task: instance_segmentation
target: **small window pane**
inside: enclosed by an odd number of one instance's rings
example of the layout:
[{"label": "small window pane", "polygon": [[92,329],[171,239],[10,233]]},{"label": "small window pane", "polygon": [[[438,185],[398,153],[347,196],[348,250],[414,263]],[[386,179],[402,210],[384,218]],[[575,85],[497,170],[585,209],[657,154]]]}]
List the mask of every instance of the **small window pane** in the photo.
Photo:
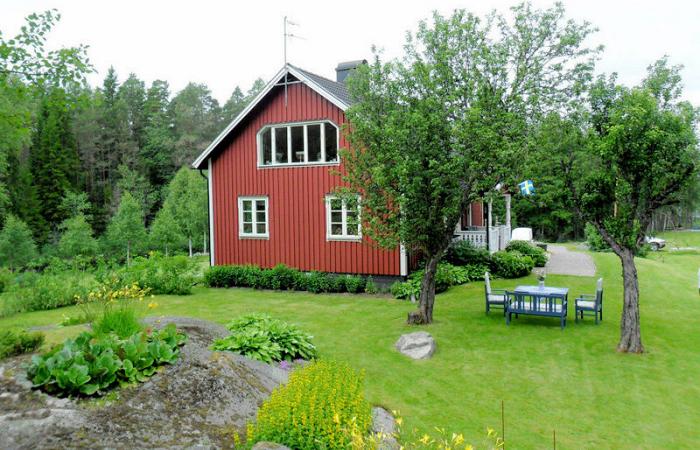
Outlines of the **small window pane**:
[{"label": "small window pane", "polygon": [[252,212],[248,211],[244,211],[243,218],[243,222],[252,222]]},{"label": "small window pane", "polygon": [[252,223],[244,223],[243,226],[243,232],[247,234],[248,234],[252,233],[253,227]]},{"label": "small window pane", "polygon": [[243,203],[243,210],[246,211],[252,211],[252,201],[250,200],[244,200]]},{"label": "small window pane", "polygon": [[259,211],[265,211],[265,201],[263,200],[257,200],[256,203],[256,210]]},{"label": "small window pane", "polygon": [[272,154],[271,133],[271,129],[267,128],[262,134],[262,153],[263,165],[267,165],[271,164],[272,160]]},{"label": "small window pane", "polygon": [[280,127],[274,129],[275,135],[275,151],[276,163],[288,163],[287,142],[287,127]]},{"label": "small window pane", "polygon": [[332,211],[331,214],[331,222],[334,223],[342,223],[342,212],[338,211]]},{"label": "small window pane", "polygon": [[256,226],[256,232],[259,234],[265,234],[266,230],[266,224],[264,223],[258,223]]},{"label": "small window pane", "polygon": [[291,127],[292,141],[292,162],[304,162],[304,126],[295,126]]},{"label": "small window pane", "polygon": [[326,162],[333,162],[337,161],[338,157],[337,138],[337,130],[335,126],[329,123],[325,123],[325,142]]},{"label": "small window pane", "polygon": [[331,210],[336,211],[341,211],[342,209],[342,200],[335,198],[333,199],[331,199],[330,204],[331,206]]},{"label": "small window pane", "polygon": [[343,234],[342,231],[342,224],[332,224],[331,227],[331,234],[340,236]]},{"label": "small window pane", "polygon": [[259,222],[263,222],[263,224],[266,220],[266,213],[263,211],[258,211],[256,214],[256,221]]},{"label": "small window pane", "polygon": [[320,125],[316,124],[317,125],[308,125],[307,128],[308,152],[308,161],[313,162],[317,161],[321,161],[321,142]]}]

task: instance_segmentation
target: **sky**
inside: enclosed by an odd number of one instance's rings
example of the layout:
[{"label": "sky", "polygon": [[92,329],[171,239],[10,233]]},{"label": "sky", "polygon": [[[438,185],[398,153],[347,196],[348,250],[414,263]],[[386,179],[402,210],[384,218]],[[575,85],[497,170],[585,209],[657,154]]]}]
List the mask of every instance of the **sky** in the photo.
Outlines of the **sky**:
[{"label": "sky", "polygon": [[[97,71],[88,78],[92,85],[100,85],[110,65],[114,66],[122,81],[132,72],[149,84],[156,79],[167,79],[174,93],[190,82],[206,83],[222,105],[237,85],[246,90],[258,76],[267,81],[283,66],[283,19],[285,15],[298,25],[289,30],[304,39],[290,39],[288,46],[288,61],[305,69],[333,79],[337,62],[371,58],[373,45],[382,49],[386,58],[401,56],[406,31],[415,30],[420,19],[429,18],[434,9],[446,14],[457,8],[463,8],[481,15],[493,9],[506,12],[515,0],[461,0],[405,1],[359,0],[346,1],[208,0],[187,1],[133,0],[108,1],[96,0],[0,0],[0,29],[5,37],[15,35],[27,14],[56,8],[63,17],[49,37],[49,48],[89,44],[89,58]],[[649,64],[667,53],[672,64],[683,64],[684,98],[700,106],[700,2],[692,0],[637,1],[625,0],[571,0],[563,2],[569,17],[579,21],[588,20],[600,29],[588,42],[591,46],[601,44],[606,47],[597,67],[598,72],[617,72],[622,84],[633,85],[641,81]],[[554,2],[533,0],[536,7],[550,7]]]}]

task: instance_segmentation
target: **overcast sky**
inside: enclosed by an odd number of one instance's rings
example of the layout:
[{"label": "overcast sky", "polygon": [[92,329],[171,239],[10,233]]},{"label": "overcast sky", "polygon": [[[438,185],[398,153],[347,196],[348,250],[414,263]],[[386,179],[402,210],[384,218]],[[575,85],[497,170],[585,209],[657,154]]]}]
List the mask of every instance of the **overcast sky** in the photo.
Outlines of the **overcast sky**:
[{"label": "overcast sky", "polygon": [[[96,0],[0,0],[0,29],[6,37],[15,34],[28,14],[56,7],[62,15],[62,19],[50,36],[50,47],[68,46],[83,43],[89,45],[89,56],[97,71],[89,80],[94,85],[100,84],[109,66],[115,66],[121,81],[132,71],[148,83],[156,79],[166,79],[175,92],[191,81],[206,83],[222,104],[237,84],[246,90],[255,78],[262,77],[267,81],[283,64],[282,22],[285,15],[300,25],[292,31],[306,39],[290,41],[288,52],[289,62],[332,79],[337,62],[371,57],[371,45],[383,48],[387,57],[400,56],[406,31],[415,30],[418,20],[429,17],[434,8],[446,14],[458,7],[482,14],[492,9],[505,10],[515,2],[498,0],[392,1],[371,0],[331,1],[274,0],[183,1],[125,0],[108,2]],[[692,0],[635,1],[629,0],[570,0],[564,2],[570,17],[591,22],[600,29],[589,43],[606,46],[598,71],[619,73],[621,82],[632,86],[641,80],[648,64],[667,53],[674,64],[683,63],[684,97],[700,106],[700,2]],[[532,1],[538,7],[551,6],[551,1]]]}]

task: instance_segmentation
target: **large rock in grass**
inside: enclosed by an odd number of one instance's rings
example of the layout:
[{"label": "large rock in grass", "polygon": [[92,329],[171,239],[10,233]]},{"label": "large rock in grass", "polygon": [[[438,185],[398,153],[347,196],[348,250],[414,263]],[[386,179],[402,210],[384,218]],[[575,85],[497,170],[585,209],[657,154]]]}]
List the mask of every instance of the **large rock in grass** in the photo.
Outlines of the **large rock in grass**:
[{"label": "large rock in grass", "polygon": [[385,409],[380,407],[374,407],[372,410],[372,433],[380,435],[378,450],[399,450],[401,447],[396,438],[396,423],[395,419],[391,413]]},{"label": "large rock in grass", "polygon": [[228,352],[214,352],[209,348],[213,340],[230,334],[227,329],[219,325],[197,319],[171,317],[151,320],[148,324],[157,328],[171,322],[190,337],[175,364],[164,366],[146,382],[116,390],[99,400],[67,398],[57,398],[32,389],[22,366],[31,358],[27,355],[0,361],[0,449],[29,448],[129,448],[205,449],[232,448],[234,444],[233,432],[244,435],[246,423],[254,420],[259,405],[268,398],[273,389],[286,381],[288,371]]},{"label": "large rock in grass", "polygon": [[436,348],[436,344],[434,339],[428,332],[421,331],[411,333],[402,335],[396,343],[396,349],[403,354],[417,360],[430,358],[434,353]]}]

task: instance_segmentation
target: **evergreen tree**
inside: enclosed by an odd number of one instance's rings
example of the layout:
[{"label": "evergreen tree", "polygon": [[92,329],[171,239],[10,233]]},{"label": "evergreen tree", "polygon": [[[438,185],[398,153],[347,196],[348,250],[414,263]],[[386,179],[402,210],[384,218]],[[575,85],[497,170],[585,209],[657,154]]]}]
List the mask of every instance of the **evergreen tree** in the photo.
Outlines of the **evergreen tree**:
[{"label": "evergreen tree", "polygon": [[221,130],[221,109],[216,99],[212,97],[209,88],[203,84],[190,83],[175,96],[170,105],[170,112],[172,116],[175,135],[175,142],[173,154],[174,162],[177,167],[189,164],[212,140]]},{"label": "evergreen tree", "polygon": [[61,225],[62,234],[57,247],[58,253],[62,258],[71,259],[77,256],[94,256],[97,252],[98,248],[98,244],[93,235],[93,231],[84,214],[80,213],[75,216],[65,220]]},{"label": "evergreen tree", "polygon": [[230,122],[244,109],[246,104],[246,97],[237,85],[230,97],[224,105],[222,112],[224,122]]},{"label": "evergreen tree", "polygon": [[163,249],[167,257],[170,250],[181,246],[184,242],[185,238],[182,234],[170,208],[163,207],[157,214],[150,230],[150,241],[152,248]]},{"label": "evergreen tree", "polygon": [[136,253],[143,249],[147,236],[146,230],[144,224],[143,210],[137,200],[127,191],[122,194],[118,210],[110,222],[106,234],[106,242],[110,250],[116,253],[126,251],[126,258],[127,264],[130,264],[130,260],[133,253]]},{"label": "evergreen tree", "polygon": [[38,256],[37,249],[33,239],[31,231],[27,225],[13,215],[8,215],[4,227],[0,233],[0,265],[7,267],[13,270],[24,267]]},{"label": "evergreen tree", "polygon": [[164,203],[163,208],[169,209],[182,235],[186,237],[188,241],[189,255],[192,256],[193,240],[199,237],[203,239],[203,249],[206,253],[207,231],[207,189],[206,180],[197,172],[186,167],[182,167],[176,174],[168,187],[168,194]]},{"label": "evergreen tree", "polygon": [[130,139],[138,148],[142,148],[145,142],[145,107],[146,95],[145,84],[132,72],[125,82],[119,87],[118,94],[119,98],[123,101],[126,107],[127,118],[127,122],[130,134]]},{"label": "evergreen tree", "polygon": [[159,187],[165,185],[171,178],[175,170],[172,155],[172,150],[174,146],[174,139],[169,111],[169,99],[170,95],[168,83],[161,80],[155,80],[148,90],[144,108],[145,112],[145,141],[143,146],[140,150],[141,163],[144,173],[153,186]]},{"label": "evergreen tree", "polygon": [[33,182],[36,187],[39,204],[40,221],[36,225],[34,232],[40,242],[46,242],[49,232],[66,217],[59,208],[65,191],[79,187],[80,169],[76,143],[72,128],[72,115],[66,92],[59,88],[54,88],[42,100],[37,124],[30,152],[31,171]]}]

